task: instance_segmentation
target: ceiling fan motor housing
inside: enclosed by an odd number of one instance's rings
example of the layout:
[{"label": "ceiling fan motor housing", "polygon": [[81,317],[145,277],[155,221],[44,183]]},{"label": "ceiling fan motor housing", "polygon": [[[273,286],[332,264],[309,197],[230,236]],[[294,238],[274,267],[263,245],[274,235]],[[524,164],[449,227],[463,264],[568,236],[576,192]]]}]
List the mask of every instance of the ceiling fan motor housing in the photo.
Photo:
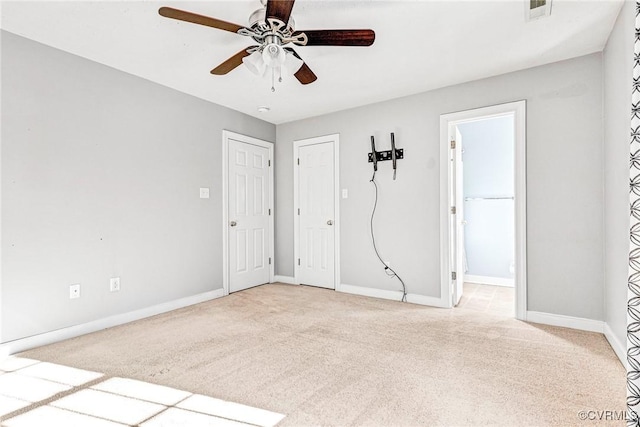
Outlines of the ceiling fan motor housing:
[{"label": "ceiling fan motor housing", "polygon": [[288,21],[286,24],[279,20],[274,18],[266,19],[266,8],[264,7],[254,11],[249,18],[249,27],[258,33],[261,34],[274,31],[282,34],[283,37],[289,37],[294,32],[295,26],[295,20],[291,14]]}]

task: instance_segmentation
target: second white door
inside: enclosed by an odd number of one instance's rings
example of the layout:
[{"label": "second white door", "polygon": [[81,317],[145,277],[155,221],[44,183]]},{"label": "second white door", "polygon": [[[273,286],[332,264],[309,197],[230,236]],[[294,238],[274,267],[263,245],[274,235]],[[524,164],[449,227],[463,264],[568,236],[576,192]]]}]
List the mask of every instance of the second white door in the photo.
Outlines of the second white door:
[{"label": "second white door", "polygon": [[298,256],[296,268],[296,278],[299,283],[328,288],[335,289],[335,255],[336,223],[334,153],[335,145],[332,139],[311,143],[315,140],[299,141],[297,145],[297,183],[298,217],[297,238]]}]

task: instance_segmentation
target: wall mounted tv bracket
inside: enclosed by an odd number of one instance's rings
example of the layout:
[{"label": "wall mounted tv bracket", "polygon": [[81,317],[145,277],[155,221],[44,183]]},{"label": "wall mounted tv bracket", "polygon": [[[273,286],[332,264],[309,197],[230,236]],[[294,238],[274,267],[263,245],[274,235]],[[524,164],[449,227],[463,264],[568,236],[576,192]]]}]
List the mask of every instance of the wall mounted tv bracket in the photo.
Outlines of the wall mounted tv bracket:
[{"label": "wall mounted tv bracket", "polygon": [[382,161],[391,160],[394,172],[393,179],[395,180],[396,176],[397,160],[403,159],[403,149],[396,149],[395,142],[394,133],[391,133],[391,150],[381,151],[375,151],[375,145],[374,136],[371,136],[371,146],[372,152],[368,154],[368,162],[373,163],[374,168],[374,172],[377,171],[377,162]]}]

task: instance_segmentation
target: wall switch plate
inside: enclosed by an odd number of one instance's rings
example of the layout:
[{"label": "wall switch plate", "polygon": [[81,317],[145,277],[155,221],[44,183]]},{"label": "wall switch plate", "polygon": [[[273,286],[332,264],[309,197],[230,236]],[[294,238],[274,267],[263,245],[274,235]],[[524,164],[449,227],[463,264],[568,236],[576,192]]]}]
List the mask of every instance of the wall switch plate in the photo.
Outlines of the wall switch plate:
[{"label": "wall switch plate", "polygon": [[75,299],[80,297],[80,284],[74,284],[69,286],[69,298],[71,299]]},{"label": "wall switch plate", "polygon": [[342,188],[342,197],[343,199],[347,199],[348,197],[348,189],[344,188],[343,190]]},{"label": "wall switch plate", "polygon": [[110,278],[110,292],[116,292],[120,291],[120,277]]},{"label": "wall switch plate", "polygon": [[200,188],[200,198],[204,199],[208,199],[209,197],[209,188]]}]

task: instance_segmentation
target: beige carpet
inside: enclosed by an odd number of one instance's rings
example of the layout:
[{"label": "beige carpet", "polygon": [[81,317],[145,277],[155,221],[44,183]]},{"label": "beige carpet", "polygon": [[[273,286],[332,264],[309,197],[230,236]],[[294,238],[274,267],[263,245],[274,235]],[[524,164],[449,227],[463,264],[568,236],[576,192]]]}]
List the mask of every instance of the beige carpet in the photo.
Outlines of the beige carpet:
[{"label": "beige carpet", "polygon": [[261,286],[226,297],[22,353],[22,356],[179,388],[286,414],[281,426],[334,425],[429,425],[459,426],[470,425],[540,426],[545,425],[601,425],[593,421],[580,422],[578,411],[620,411],[625,409],[625,370],[601,334],[524,323],[511,318],[465,309],[445,310],[345,294],[312,287],[275,284]]}]

